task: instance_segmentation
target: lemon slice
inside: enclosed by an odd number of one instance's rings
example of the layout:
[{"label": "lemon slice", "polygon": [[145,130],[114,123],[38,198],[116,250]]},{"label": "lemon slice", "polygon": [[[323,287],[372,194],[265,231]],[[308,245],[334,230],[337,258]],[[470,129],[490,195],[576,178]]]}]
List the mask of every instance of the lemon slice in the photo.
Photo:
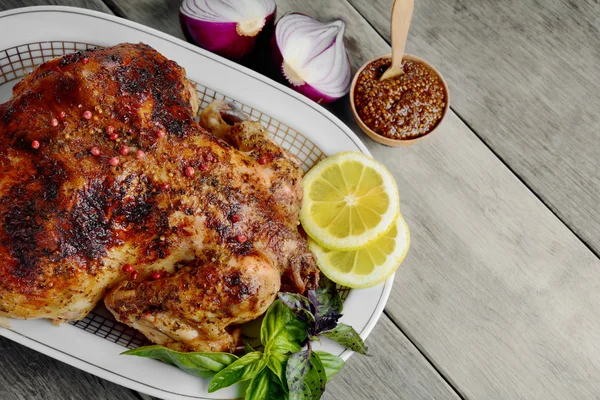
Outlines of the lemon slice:
[{"label": "lemon slice", "polygon": [[304,196],[300,219],[304,229],[312,239],[324,247],[337,251],[351,250],[364,247],[383,236],[391,227],[399,214],[400,204],[398,190],[393,176],[383,165],[362,153],[350,152],[342,152],[324,160],[311,169],[304,178]]},{"label": "lemon slice", "polygon": [[314,241],[309,239],[310,250],[314,253],[318,265],[322,272],[331,280],[341,285],[353,288],[363,288],[373,286],[385,280],[395,272],[407,254],[410,244],[410,231],[401,214],[394,225],[384,236],[368,246],[357,250],[349,251],[332,251],[321,246]]}]

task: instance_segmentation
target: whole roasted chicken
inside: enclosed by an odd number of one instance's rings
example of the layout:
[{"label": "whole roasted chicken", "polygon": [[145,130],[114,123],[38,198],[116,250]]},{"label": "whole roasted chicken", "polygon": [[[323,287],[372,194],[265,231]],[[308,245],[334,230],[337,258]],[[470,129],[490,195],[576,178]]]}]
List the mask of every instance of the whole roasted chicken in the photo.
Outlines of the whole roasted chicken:
[{"label": "whole roasted chicken", "polygon": [[319,274],[305,239],[298,233],[298,214],[302,198],[302,172],[296,159],[271,141],[260,123],[244,121],[244,116],[229,103],[212,103],[201,115],[202,128],[194,119],[198,106],[197,94],[185,77],[185,70],[146,45],[123,44],[110,48],[78,52],[44,63],[14,87],[12,99],[0,106],[0,316],[15,318],[48,318],[58,322],[81,319],[92,310],[101,299],[118,320],[137,329],[154,342],[181,351],[233,351],[239,344],[239,324],[257,318],[268,308],[279,290],[302,292],[317,285]]}]

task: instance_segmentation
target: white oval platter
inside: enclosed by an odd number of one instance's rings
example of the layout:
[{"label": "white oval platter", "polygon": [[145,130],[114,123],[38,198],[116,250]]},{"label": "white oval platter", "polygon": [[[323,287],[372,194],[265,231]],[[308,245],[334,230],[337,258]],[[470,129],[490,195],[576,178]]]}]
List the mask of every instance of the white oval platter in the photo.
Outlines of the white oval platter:
[{"label": "white oval platter", "polygon": [[[0,12],[0,51],[11,48],[18,48],[34,43],[68,42],[91,43],[104,47],[124,42],[149,44],[167,57],[184,66],[190,79],[278,120],[307,138],[328,156],[341,151],[359,151],[369,154],[367,149],[352,131],[327,110],[301,95],[259,74],[183,41],[146,26],[102,13],[70,7],[30,7]],[[209,394],[207,390],[208,379],[202,379],[185,374],[175,368],[154,360],[118,355],[127,349],[120,344],[70,324],[64,324],[58,327],[45,320],[10,320],[10,328],[0,328],[0,335],[81,369],[116,383],[153,396],[166,399],[232,399],[242,395],[243,387],[237,386]],[[374,288],[351,291],[345,301],[342,321],[353,326],[365,340],[380,317],[390,293],[394,276]],[[19,54],[5,53],[5,60],[0,59],[0,68],[5,76],[5,83],[0,83],[0,103],[10,99],[10,90],[18,80],[9,69]],[[347,359],[353,354],[330,341],[325,341],[318,347]],[[20,62],[24,69],[28,66],[26,62]],[[46,55],[42,46],[40,53]]]}]

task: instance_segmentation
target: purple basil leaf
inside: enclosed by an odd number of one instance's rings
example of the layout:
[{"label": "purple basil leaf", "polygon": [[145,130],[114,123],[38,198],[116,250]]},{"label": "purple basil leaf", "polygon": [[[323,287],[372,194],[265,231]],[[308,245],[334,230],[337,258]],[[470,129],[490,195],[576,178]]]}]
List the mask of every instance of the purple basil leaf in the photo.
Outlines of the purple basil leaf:
[{"label": "purple basil leaf", "polygon": [[292,293],[280,292],[278,296],[282,303],[291,309],[294,314],[300,319],[304,321],[308,324],[309,330],[314,333],[316,325],[316,320],[314,314],[314,308],[311,302],[305,297],[301,295]]},{"label": "purple basil leaf", "polygon": [[319,399],[324,392],[327,379],[326,370],[318,355],[308,349],[294,354],[289,357],[286,369],[286,375],[288,386],[290,400],[296,400]]},{"label": "purple basil leaf", "polygon": [[322,275],[320,279],[320,283],[318,288],[308,291],[308,297],[316,309],[315,315],[317,318],[330,314],[341,314],[343,307],[343,302],[336,288],[336,285],[324,276]]},{"label": "purple basil leaf", "polygon": [[307,296],[316,311],[315,318],[315,328],[313,334],[317,336],[320,332],[334,329],[337,325],[338,321],[341,316],[341,312],[343,307],[343,303],[334,283],[322,275],[319,287],[316,289],[308,291]]},{"label": "purple basil leaf", "polygon": [[332,330],[338,325],[338,321],[342,315],[333,313],[322,316],[317,317],[315,329],[315,334],[318,334],[324,331]]}]

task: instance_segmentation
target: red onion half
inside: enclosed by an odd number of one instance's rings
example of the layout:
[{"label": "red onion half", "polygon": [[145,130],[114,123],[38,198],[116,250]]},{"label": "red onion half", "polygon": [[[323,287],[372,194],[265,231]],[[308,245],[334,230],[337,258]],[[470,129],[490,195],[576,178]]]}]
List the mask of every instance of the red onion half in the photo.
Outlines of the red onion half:
[{"label": "red onion half", "polygon": [[274,24],[276,5],[274,0],[184,0],[180,8],[180,22],[184,33],[187,39],[205,49],[230,59],[240,59],[249,54],[255,47],[260,37],[269,35]]},{"label": "red onion half", "polygon": [[273,41],[273,49],[274,61],[290,87],[319,103],[329,103],[342,97],[350,91],[351,73],[349,60],[344,45],[343,38],[346,24],[341,19],[325,23],[320,22],[300,13],[287,13],[276,23]]}]

